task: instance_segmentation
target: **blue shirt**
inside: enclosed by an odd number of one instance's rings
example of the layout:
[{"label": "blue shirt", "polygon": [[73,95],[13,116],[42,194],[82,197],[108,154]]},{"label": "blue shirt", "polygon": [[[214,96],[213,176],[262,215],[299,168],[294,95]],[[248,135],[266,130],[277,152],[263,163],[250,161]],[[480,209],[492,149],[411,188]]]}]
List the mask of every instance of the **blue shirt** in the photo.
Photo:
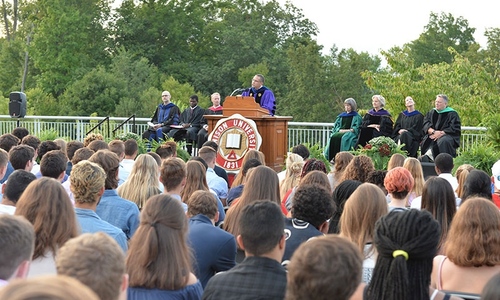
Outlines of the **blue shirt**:
[{"label": "blue shirt", "polygon": [[125,234],[129,240],[135,232],[139,224],[139,210],[136,204],[128,200],[122,198],[118,195],[116,190],[105,190],[98,205],[97,204],[96,212],[99,217],[105,221],[121,229]]},{"label": "blue shirt", "polygon": [[5,183],[10,175],[10,174],[14,172],[14,169],[11,163],[9,162],[11,161],[8,161],[7,166],[6,172],[4,176],[0,181],[1,184]]},{"label": "blue shirt", "polygon": [[227,206],[230,206],[232,202],[236,199],[240,197],[243,191],[244,185],[239,185],[235,187],[232,187],[229,191],[228,196],[226,200]]},{"label": "blue shirt", "polygon": [[236,250],[236,242],[233,235],[213,225],[210,219],[207,216],[199,214],[190,218],[189,223],[188,242],[193,250],[196,262],[194,270],[195,275],[201,282],[204,288],[208,281],[215,273],[228,270],[235,266]]},{"label": "blue shirt", "polygon": [[182,208],[183,207],[185,214],[188,210],[188,207],[186,203],[182,202],[182,200],[181,196],[177,194],[173,194],[167,193],[169,195],[173,198],[177,200],[181,203]]},{"label": "blue shirt", "polygon": [[107,234],[113,238],[120,246],[125,253],[128,249],[127,240],[125,235],[123,231],[116,227],[103,220],[93,211],[89,209],[75,208],[75,213],[81,228],[81,233],[90,233],[103,232]]},{"label": "blue shirt", "polygon": [[221,199],[226,199],[228,194],[228,189],[227,182],[222,178],[218,176],[212,168],[208,168],[206,174],[207,183],[210,189],[211,189],[216,192],[217,196]]},{"label": "blue shirt", "polygon": [[203,291],[200,281],[197,281],[195,284],[189,285],[179,290],[170,290],[150,289],[138,287],[129,287],[127,290],[127,299],[130,300],[180,300],[185,299],[194,300],[201,299]]}]

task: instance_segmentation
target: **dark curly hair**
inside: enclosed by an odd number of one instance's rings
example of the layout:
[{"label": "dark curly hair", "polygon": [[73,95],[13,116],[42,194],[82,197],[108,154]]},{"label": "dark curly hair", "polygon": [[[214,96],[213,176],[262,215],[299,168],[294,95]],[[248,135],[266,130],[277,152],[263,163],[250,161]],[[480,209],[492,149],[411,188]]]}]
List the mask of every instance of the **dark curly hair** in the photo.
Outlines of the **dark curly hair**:
[{"label": "dark curly hair", "polygon": [[305,184],[298,187],[296,191],[293,199],[291,213],[293,218],[308,222],[318,229],[326,221],[331,218],[335,208],[332,197],[329,191],[311,184]]}]

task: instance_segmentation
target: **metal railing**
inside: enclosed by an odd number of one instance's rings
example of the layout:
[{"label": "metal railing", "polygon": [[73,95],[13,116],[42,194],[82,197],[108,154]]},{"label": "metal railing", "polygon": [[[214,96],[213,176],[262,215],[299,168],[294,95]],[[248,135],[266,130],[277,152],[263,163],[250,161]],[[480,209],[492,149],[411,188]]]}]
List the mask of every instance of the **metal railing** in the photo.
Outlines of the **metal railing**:
[{"label": "metal railing", "polygon": [[[83,141],[87,132],[105,119],[104,117],[86,117],[64,116],[27,116],[21,119],[12,118],[8,115],[0,115],[0,134],[12,132],[15,127],[21,126],[26,128],[33,134],[39,136],[45,131],[56,131],[60,136],[69,140],[76,140]],[[301,143],[307,143],[311,145],[319,144],[321,147],[325,146],[329,138],[333,123],[289,122],[288,131],[288,144],[289,148]],[[109,117],[108,122],[102,124],[96,129],[106,138],[112,138],[118,134],[133,132],[139,134],[147,130],[149,118],[136,118],[133,116],[128,118],[122,117]],[[486,127],[480,127],[462,126],[461,151],[467,151],[474,145],[485,142],[486,136]],[[127,121],[133,120],[132,124]]]}]

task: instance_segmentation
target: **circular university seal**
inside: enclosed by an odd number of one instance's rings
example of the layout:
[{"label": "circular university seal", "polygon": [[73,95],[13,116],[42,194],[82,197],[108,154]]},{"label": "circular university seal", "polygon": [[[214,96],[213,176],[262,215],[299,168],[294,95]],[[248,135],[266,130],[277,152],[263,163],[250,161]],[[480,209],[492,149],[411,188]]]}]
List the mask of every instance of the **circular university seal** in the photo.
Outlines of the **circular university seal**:
[{"label": "circular university seal", "polygon": [[217,154],[216,163],[223,168],[227,170],[237,170],[241,168],[243,159],[246,154],[249,150],[259,150],[262,143],[262,138],[258,132],[256,124],[253,120],[245,118],[239,114],[235,114],[229,117],[219,120],[209,136],[209,140],[215,141],[220,146]]}]

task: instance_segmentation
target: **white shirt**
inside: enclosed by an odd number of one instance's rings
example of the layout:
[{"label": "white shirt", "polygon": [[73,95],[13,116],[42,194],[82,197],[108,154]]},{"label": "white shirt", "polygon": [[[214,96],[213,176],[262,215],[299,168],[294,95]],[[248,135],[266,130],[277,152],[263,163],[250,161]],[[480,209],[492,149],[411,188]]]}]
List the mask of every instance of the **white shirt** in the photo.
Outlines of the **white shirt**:
[{"label": "white shirt", "polygon": [[39,257],[31,262],[30,265],[30,269],[28,274],[28,278],[30,278],[42,275],[53,275],[57,274],[55,259],[53,253],[50,251],[46,253],[46,257]]},{"label": "white shirt", "polygon": [[119,178],[120,182],[125,182],[129,176],[131,172],[133,166],[135,162],[135,160],[131,159],[123,159],[120,163],[119,174]]},{"label": "white shirt", "polygon": [[2,204],[0,204],[0,214],[5,214],[14,215],[16,208],[15,206],[6,205]]},{"label": "white shirt", "polygon": [[448,181],[450,184],[454,192],[455,192],[458,187],[458,182],[456,178],[450,173],[442,173],[437,176],[440,177]]}]

